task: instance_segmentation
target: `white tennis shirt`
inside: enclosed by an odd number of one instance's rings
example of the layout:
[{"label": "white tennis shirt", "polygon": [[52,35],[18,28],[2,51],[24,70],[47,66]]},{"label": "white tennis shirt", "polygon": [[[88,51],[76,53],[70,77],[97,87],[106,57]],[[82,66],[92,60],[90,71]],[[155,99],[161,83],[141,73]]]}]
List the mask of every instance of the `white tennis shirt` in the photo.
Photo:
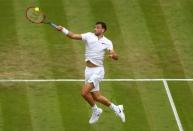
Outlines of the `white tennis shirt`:
[{"label": "white tennis shirt", "polygon": [[107,39],[104,35],[102,38],[98,39],[98,37],[93,33],[89,32],[87,33],[82,34],[81,33],[82,39],[85,43],[86,44],[85,57],[85,61],[90,61],[94,64],[98,66],[103,66],[104,57],[106,49],[107,50],[113,50],[113,45],[111,41],[112,40]]}]

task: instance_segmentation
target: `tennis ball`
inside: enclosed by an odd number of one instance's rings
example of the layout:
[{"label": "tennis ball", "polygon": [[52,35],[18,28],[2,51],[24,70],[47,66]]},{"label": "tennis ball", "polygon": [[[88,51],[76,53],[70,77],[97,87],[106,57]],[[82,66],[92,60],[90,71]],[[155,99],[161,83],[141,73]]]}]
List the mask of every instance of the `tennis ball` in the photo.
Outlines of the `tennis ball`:
[{"label": "tennis ball", "polygon": [[39,12],[38,11],[40,10],[39,7],[35,7],[35,11]]}]

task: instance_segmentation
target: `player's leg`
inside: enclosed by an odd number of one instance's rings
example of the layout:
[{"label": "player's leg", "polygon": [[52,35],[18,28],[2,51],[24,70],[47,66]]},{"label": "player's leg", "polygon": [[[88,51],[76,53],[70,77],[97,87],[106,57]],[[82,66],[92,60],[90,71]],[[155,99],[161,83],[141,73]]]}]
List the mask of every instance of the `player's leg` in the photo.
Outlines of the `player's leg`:
[{"label": "player's leg", "polygon": [[94,88],[93,87],[91,83],[86,83],[82,89],[81,94],[84,99],[89,103],[91,107],[94,107],[95,103],[95,102],[91,94],[90,95],[90,91]]},{"label": "player's leg", "polygon": [[105,97],[102,95],[101,95],[99,91],[94,91],[96,92],[91,92],[91,94],[94,100],[109,107],[111,105],[111,101],[110,101]]},{"label": "player's leg", "polygon": [[86,101],[91,105],[92,109],[92,115],[89,121],[90,124],[93,124],[97,122],[101,113],[102,113],[102,109],[98,108],[96,104],[95,105],[95,101],[92,96],[90,92],[93,88],[94,87],[92,83],[86,83],[82,90],[81,94]]},{"label": "player's leg", "polygon": [[113,110],[115,111],[117,108],[115,107],[118,107],[114,104],[104,96],[102,95],[101,95],[100,91],[93,91],[95,92],[91,92],[92,98],[93,96],[94,101],[96,101],[102,104],[107,106],[108,107],[109,107]]},{"label": "player's leg", "polygon": [[90,124],[96,123],[98,120],[101,113],[102,113],[102,109],[98,108],[90,92],[91,92],[91,89],[92,91],[94,87],[91,81],[91,78],[94,72],[93,68],[86,67],[85,72],[85,86],[83,88],[81,93],[84,99],[91,105],[92,109],[92,115],[89,121]]},{"label": "player's leg", "polygon": [[121,118],[122,122],[125,122],[125,116],[123,110],[123,105],[119,105],[117,106],[110,101],[105,97],[100,94],[99,89],[100,91],[100,87],[99,85],[100,81],[104,78],[104,68],[96,68],[95,72],[89,77],[88,82],[89,84],[90,82],[92,87],[93,87],[91,91],[90,91],[94,100],[103,104],[111,108],[116,114],[118,116]]}]

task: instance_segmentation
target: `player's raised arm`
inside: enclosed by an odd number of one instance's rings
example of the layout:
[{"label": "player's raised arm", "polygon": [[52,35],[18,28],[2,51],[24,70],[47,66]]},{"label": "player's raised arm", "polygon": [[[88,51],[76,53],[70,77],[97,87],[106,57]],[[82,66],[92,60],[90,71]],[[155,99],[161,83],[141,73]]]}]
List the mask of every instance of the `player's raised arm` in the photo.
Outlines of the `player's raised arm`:
[{"label": "player's raised arm", "polygon": [[56,29],[62,32],[68,37],[72,39],[78,40],[82,40],[82,38],[81,34],[77,34],[72,32],[61,26],[57,26],[57,28]]},{"label": "player's raised arm", "polygon": [[108,54],[110,58],[114,60],[118,60],[118,56],[117,53],[113,50],[108,50],[108,53],[110,54]]}]

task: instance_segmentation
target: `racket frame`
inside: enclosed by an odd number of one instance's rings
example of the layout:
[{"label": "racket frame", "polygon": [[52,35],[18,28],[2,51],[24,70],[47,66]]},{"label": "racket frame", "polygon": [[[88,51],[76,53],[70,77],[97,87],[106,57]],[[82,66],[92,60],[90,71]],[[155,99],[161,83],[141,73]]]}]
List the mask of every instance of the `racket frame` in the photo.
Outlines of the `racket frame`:
[{"label": "racket frame", "polygon": [[37,22],[33,21],[28,17],[28,13],[27,13],[29,9],[34,8],[35,11],[35,7],[33,6],[29,6],[31,7],[26,8],[25,15],[27,19],[31,22],[36,24],[40,24],[44,23],[47,24],[44,22],[46,19],[46,15],[42,12],[43,11],[39,12],[43,14],[43,20],[41,22]]}]

